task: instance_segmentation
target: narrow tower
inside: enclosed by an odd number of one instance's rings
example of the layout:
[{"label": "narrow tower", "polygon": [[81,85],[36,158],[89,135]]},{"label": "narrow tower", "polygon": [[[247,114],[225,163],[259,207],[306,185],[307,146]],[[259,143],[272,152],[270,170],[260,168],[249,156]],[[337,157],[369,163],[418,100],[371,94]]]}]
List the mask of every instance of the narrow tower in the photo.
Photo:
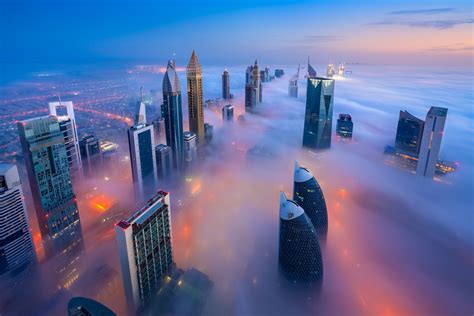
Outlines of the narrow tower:
[{"label": "narrow tower", "polygon": [[193,49],[192,55],[188,64],[187,69],[187,81],[188,95],[189,125],[190,131],[196,134],[198,142],[201,143],[203,142],[205,137],[204,124],[203,98],[202,79],[202,67],[194,50]]}]

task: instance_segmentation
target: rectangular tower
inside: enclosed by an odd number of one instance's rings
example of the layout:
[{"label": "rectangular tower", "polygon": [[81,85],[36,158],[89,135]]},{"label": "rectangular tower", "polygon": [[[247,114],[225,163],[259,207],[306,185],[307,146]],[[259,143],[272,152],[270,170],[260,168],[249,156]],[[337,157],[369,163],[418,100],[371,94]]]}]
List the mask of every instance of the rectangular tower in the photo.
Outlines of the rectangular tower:
[{"label": "rectangular tower", "polygon": [[194,50],[192,55],[187,67],[187,82],[188,94],[189,116],[189,127],[190,131],[196,134],[198,142],[203,143],[205,138],[204,123],[203,97],[202,78],[202,67]]},{"label": "rectangular tower", "polygon": [[330,148],[331,144],[333,106],[334,86],[334,80],[320,77],[308,78],[307,83],[307,89],[306,106],[303,139],[303,146],[314,149],[323,149]]},{"label": "rectangular tower", "polygon": [[448,109],[439,107],[431,107],[426,117],[420,149],[419,160],[418,159],[416,174],[432,178],[435,173],[436,165],[438,161],[442,138],[443,136],[445,123]]},{"label": "rectangular tower", "polygon": [[80,139],[79,145],[81,154],[81,159],[83,164],[83,168],[87,173],[88,175],[92,175],[96,172],[100,170],[102,166],[102,153],[100,143],[98,138],[93,135],[86,135]]},{"label": "rectangular tower", "polygon": [[230,80],[229,73],[226,68],[226,70],[223,72],[222,79],[222,97],[225,101],[226,100],[230,99]]},{"label": "rectangular tower", "polygon": [[226,104],[222,109],[222,119],[225,121],[232,121],[234,117],[234,106],[231,104]]},{"label": "rectangular tower", "polygon": [[163,179],[161,178],[166,178],[170,176],[172,171],[173,166],[172,153],[171,147],[164,144],[160,144],[156,146],[155,151],[156,158],[157,164],[157,168],[158,178]]},{"label": "rectangular tower", "polygon": [[125,293],[131,315],[146,308],[153,297],[155,297],[164,278],[170,275],[174,266],[173,261],[172,242],[170,197],[168,192],[158,191],[142,208],[137,211],[127,220],[118,222],[115,227],[117,238]]},{"label": "rectangular tower", "polygon": [[197,154],[196,139],[196,134],[195,134],[191,132],[184,132],[184,139],[185,157],[185,161],[188,167],[196,161]]}]

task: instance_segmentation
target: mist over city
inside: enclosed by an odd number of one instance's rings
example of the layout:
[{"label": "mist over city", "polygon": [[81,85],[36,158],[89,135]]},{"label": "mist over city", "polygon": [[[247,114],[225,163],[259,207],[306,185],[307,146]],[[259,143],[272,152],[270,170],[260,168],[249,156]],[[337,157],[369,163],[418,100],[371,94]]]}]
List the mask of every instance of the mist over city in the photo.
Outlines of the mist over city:
[{"label": "mist over city", "polygon": [[[308,41],[291,41],[279,22],[262,17],[275,31],[257,28],[262,41],[253,48],[245,39],[258,41],[250,29],[267,10],[271,18],[281,17],[285,10],[296,19],[308,8],[348,17],[354,2],[289,4],[284,1],[214,8],[212,2],[204,2],[202,16],[183,8],[185,3],[163,6],[163,10],[181,10],[188,19],[164,17],[161,23],[141,22],[127,28],[118,24],[99,26],[96,35],[73,27],[79,17],[93,21],[97,10],[112,6],[108,3],[35,4],[25,1],[0,5],[11,14],[5,21],[15,27],[22,15],[51,8],[57,14],[79,9],[71,24],[61,31],[40,27],[46,44],[59,33],[77,36],[77,43],[58,48],[62,53],[83,52],[62,57],[42,43],[37,51],[45,60],[27,55],[24,49],[40,40],[15,44],[1,54],[0,129],[0,315],[471,315],[474,311],[473,167],[473,122],[472,3],[384,2],[370,21],[353,22],[370,43],[390,33],[400,49],[375,50],[368,44],[366,54],[351,40],[345,24],[326,36],[302,34],[303,21],[285,26]],[[156,4],[141,2],[138,9],[122,2],[104,13],[104,21]],[[410,41],[427,35],[424,47],[417,51],[400,37],[411,30]],[[223,34],[227,20],[232,37],[231,46]],[[0,36],[5,44],[14,38],[3,30]],[[16,32],[22,36],[34,23],[29,22]],[[442,54],[431,47],[438,35]],[[63,25],[63,16],[51,24]]]}]

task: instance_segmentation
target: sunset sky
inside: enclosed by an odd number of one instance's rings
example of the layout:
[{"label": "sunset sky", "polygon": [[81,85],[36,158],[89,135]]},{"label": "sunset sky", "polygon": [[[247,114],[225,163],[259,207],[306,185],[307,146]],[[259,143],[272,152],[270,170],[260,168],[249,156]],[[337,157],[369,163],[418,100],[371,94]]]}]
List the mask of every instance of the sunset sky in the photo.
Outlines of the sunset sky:
[{"label": "sunset sky", "polygon": [[2,48],[0,52],[2,63],[26,63],[59,64],[64,63],[112,61],[139,62],[162,62],[175,52],[178,61],[187,59],[191,49],[196,48],[204,64],[247,63],[249,59],[258,57],[274,63],[285,63],[303,60],[309,55],[317,63],[326,63],[330,60],[352,62],[394,64],[437,64],[472,65],[473,41],[473,24],[472,5],[470,1],[378,1],[375,6],[372,1],[289,1],[285,0],[223,1],[79,1],[43,1],[5,0],[0,13]]}]

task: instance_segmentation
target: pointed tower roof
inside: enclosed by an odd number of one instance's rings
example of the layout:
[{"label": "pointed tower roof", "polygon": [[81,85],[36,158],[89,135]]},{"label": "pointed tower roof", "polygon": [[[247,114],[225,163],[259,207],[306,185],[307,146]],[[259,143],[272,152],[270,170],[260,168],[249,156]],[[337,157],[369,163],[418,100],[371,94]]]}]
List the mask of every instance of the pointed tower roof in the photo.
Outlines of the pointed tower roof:
[{"label": "pointed tower roof", "polygon": [[313,67],[311,66],[309,56],[308,57],[308,77],[313,78],[317,77],[317,73]]},{"label": "pointed tower roof", "polygon": [[257,59],[256,58],[254,65],[258,65]]},{"label": "pointed tower roof", "polygon": [[294,182],[301,183],[301,182],[305,182],[315,177],[307,169],[300,166],[297,161],[295,161],[294,176]]},{"label": "pointed tower roof", "polygon": [[175,63],[173,60],[169,60],[167,67],[167,69],[163,79],[163,93],[180,93],[181,91],[179,78],[175,69]]},{"label": "pointed tower roof", "polygon": [[135,125],[146,124],[146,109],[143,97],[143,87],[140,87],[140,101],[138,101],[138,102],[137,110],[135,120]]},{"label": "pointed tower roof", "polygon": [[304,210],[293,201],[288,199],[284,192],[280,192],[280,218],[286,220],[291,220],[300,216],[304,214]]},{"label": "pointed tower roof", "polygon": [[202,73],[202,67],[197,56],[197,55],[193,49],[191,57],[187,66],[187,72],[188,74],[193,73]]}]

